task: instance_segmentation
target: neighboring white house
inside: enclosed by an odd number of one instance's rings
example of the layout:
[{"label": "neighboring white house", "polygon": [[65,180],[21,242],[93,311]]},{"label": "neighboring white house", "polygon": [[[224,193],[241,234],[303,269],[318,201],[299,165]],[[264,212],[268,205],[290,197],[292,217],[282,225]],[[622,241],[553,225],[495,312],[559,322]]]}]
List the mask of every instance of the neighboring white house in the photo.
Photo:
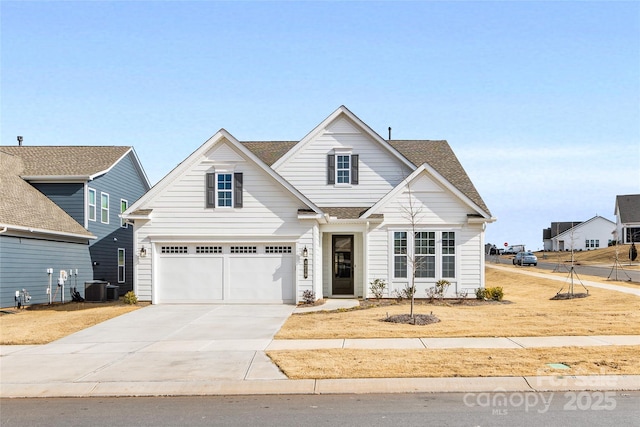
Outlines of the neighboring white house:
[{"label": "neighboring white house", "polygon": [[[135,270],[135,291],[140,300],[156,303],[298,303],[306,290],[318,297],[369,297],[369,282],[383,278],[389,285],[389,295],[407,285],[413,259],[417,261],[417,296],[426,296],[426,290],[442,278],[451,281],[449,296],[484,286],[484,231],[486,224],[495,220],[446,141],[386,141],[345,107],[341,106],[299,141],[240,142],[223,128],[196,150],[122,215],[134,224],[137,259]],[[415,231],[409,218],[411,211],[414,215]]]},{"label": "neighboring white house", "polygon": [[601,216],[596,216],[586,221],[573,223],[565,222],[552,223],[550,228],[543,230],[544,238],[544,249],[552,251],[579,251],[606,248],[613,239],[613,235],[615,228],[615,223]]},{"label": "neighboring white house", "polygon": [[616,200],[615,209],[614,213],[616,217],[616,239],[618,243],[629,244],[633,242],[640,242],[640,193],[633,195],[617,195]]}]

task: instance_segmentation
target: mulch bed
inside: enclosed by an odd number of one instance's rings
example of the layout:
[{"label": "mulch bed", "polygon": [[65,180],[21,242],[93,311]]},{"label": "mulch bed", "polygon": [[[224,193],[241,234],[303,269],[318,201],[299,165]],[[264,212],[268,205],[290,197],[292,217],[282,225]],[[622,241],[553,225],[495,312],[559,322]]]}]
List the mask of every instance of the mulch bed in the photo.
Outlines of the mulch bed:
[{"label": "mulch bed", "polygon": [[407,324],[414,325],[426,325],[440,322],[440,319],[436,316],[432,314],[427,315],[421,314],[414,314],[413,318],[408,314],[401,314],[390,316],[382,320],[386,322]]},{"label": "mulch bed", "polygon": [[589,294],[587,293],[560,293],[553,296],[555,297],[550,298],[550,300],[564,300],[581,298],[585,298],[589,296]]}]

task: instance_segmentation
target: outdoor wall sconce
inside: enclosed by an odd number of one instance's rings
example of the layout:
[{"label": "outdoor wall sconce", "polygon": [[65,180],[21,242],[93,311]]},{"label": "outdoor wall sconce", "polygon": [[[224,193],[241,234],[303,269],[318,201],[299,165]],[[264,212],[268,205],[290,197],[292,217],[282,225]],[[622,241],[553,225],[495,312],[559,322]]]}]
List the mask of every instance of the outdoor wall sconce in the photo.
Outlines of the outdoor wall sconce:
[{"label": "outdoor wall sconce", "polygon": [[139,252],[139,256],[142,257],[146,257],[147,253],[145,246],[143,245],[140,250]]},{"label": "outdoor wall sconce", "polygon": [[304,279],[307,279],[308,277],[308,251],[306,246],[305,246],[302,252],[303,258],[304,258],[303,263],[303,273]]}]

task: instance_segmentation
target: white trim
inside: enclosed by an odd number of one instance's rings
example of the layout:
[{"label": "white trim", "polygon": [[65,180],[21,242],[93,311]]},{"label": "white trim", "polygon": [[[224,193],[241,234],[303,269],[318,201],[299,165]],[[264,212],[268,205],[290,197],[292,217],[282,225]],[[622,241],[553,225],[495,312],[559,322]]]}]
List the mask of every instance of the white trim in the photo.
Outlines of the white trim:
[{"label": "white trim", "polygon": [[[109,224],[110,222],[110,217],[109,213],[110,207],[110,197],[109,193],[104,192],[100,192],[100,196],[101,218],[100,222],[103,224]],[[107,206],[105,209],[103,206],[103,197],[106,196],[107,198]],[[103,211],[105,211],[106,209],[107,217],[106,221],[103,220]]]},{"label": "white trim", "polygon": [[[127,208],[128,210],[128,201],[125,199],[120,198],[120,213],[119,217],[121,218],[121,228],[128,228],[128,224],[124,218],[122,218],[121,214],[126,211]],[[126,207],[124,211],[122,210],[122,206],[123,202],[125,203]]]},{"label": "white trim", "polygon": [[82,239],[89,239],[94,240],[98,238],[92,234],[90,235],[84,235],[78,234],[38,228],[28,227],[8,224],[4,224],[0,223],[0,228],[4,229],[3,233],[12,230],[20,231],[21,232],[36,233],[55,236],[60,236],[77,238]]},{"label": "white trim", "polygon": [[[87,186],[87,215],[88,221],[96,222],[97,216],[97,192],[96,190],[92,188]],[[94,198],[93,203],[94,213],[93,218],[91,218],[91,214],[90,209],[91,211],[90,195],[93,191]],[[87,227],[88,229],[88,224]]]},{"label": "white trim", "polygon": [[[126,281],[126,249],[124,248],[118,248],[117,251],[117,258],[118,256],[117,263],[117,279],[118,283],[125,283]],[[122,255],[123,262],[122,266],[120,264],[120,253],[122,251],[123,257]],[[120,269],[121,267],[123,272],[122,276],[122,280],[121,281],[120,274]]]},{"label": "white trim", "polygon": [[346,116],[350,120],[366,134],[371,138],[378,143],[409,168],[413,170],[415,166],[365,123],[343,105],[342,105],[312,130],[308,134],[286,153],[272,165],[273,170],[277,170],[286,163],[293,157],[310,141],[318,134],[325,131],[329,124],[342,115]]},{"label": "white trim", "polygon": [[226,140],[236,149],[241,152],[244,156],[252,161],[297,198],[308,207],[312,209],[317,213],[321,213],[321,210],[310,200],[245,147],[228,132],[224,129],[220,129],[217,133],[210,138],[170,172],[161,179],[157,184],[141,197],[123,214],[125,218],[131,213],[150,202],[161,193],[176,178],[195,164],[204,161],[205,154],[221,141]]},{"label": "white trim", "polygon": [[[235,204],[234,190],[235,184],[234,172],[230,171],[217,171],[214,173],[215,189],[214,204],[215,208],[230,209],[234,208]],[[230,206],[223,206],[219,204],[219,195],[218,180],[220,175],[226,175],[230,176],[231,187],[229,190],[225,189],[221,191],[226,192],[230,193]]]},{"label": "white trim", "polygon": [[433,168],[429,165],[425,163],[419,167],[377,202],[359,218],[364,219],[377,212],[401,191],[408,186],[424,172],[428,174],[441,185],[451,192],[465,204],[484,217],[484,222],[494,222],[495,218],[492,217],[469,198],[454,186]]}]

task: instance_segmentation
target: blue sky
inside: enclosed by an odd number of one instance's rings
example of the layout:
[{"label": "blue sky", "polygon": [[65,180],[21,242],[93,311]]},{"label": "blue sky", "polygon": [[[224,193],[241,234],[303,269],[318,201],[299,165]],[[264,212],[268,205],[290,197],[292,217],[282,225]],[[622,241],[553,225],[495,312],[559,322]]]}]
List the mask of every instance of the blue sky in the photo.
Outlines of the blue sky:
[{"label": "blue sky", "polygon": [[154,184],[220,128],[225,128],[240,140],[299,140],[340,105],[345,105],[383,137],[391,125],[394,139],[447,139],[498,221],[488,227],[486,241],[493,243],[525,243],[531,250],[542,247],[541,232],[553,221],[587,220],[597,214],[613,220],[615,195],[640,193],[640,2],[223,2],[201,1],[19,2],[1,1],[0,67],[1,145],[14,145],[19,134],[27,145],[133,145]]}]

